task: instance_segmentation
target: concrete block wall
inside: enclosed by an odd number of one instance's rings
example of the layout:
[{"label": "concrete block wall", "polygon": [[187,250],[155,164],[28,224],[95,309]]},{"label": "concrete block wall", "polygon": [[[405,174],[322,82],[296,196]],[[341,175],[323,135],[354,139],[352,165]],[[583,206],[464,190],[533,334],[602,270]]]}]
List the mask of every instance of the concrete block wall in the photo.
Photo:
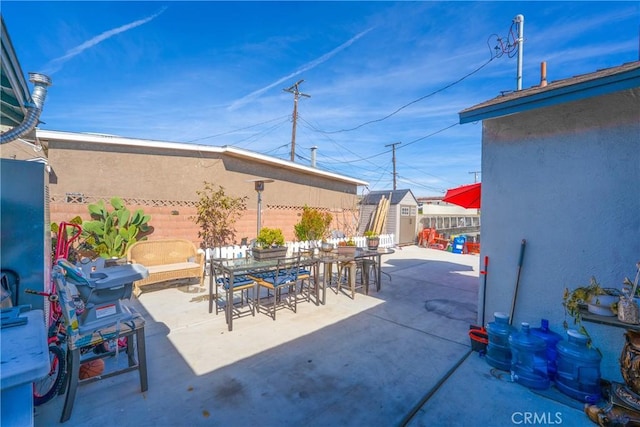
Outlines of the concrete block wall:
[{"label": "concrete block wall", "polygon": [[[139,208],[151,217],[150,225],[154,227],[154,231],[148,238],[153,239],[178,238],[192,240],[199,248],[201,240],[198,236],[199,227],[192,218],[196,215],[196,207],[174,206],[159,207],[127,205],[128,210],[134,211]],[[263,227],[276,228],[282,229],[286,241],[295,241],[294,226],[299,221],[302,212],[301,208],[281,206],[267,207],[263,206],[261,218]],[[79,215],[84,220],[90,220],[87,204],[50,202],[50,221],[57,223],[64,221],[68,221]],[[236,242],[240,243],[242,238],[247,238],[248,242],[256,237],[257,227],[257,209],[247,209],[241,218],[235,223],[236,233]],[[340,219],[344,215],[332,213],[334,220],[331,229],[343,230]]]}]

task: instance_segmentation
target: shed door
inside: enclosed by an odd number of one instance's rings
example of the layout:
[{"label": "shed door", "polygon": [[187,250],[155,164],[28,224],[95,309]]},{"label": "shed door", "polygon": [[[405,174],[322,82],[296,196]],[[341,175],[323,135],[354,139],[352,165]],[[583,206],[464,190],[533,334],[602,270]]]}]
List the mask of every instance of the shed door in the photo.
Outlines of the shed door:
[{"label": "shed door", "polygon": [[416,219],[417,211],[416,206],[408,205],[400,205],[400,212],[399,235],[398,244],[411,244],[415,243],[416,235]]}]

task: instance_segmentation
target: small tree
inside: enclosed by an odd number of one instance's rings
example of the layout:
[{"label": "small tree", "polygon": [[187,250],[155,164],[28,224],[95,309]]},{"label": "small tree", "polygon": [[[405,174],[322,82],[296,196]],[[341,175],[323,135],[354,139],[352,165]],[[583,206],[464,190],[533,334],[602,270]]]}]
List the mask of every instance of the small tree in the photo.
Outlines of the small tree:
[{"label": "small tree", "polygon": [[212,183],[204,181],[204,190],[195,191],[201,199],[196,203],[197,215],[192,218],[200,227],[198,237],[202,239],[201,246],[202,249],[217,247],[225,245],[235,239],[236,232],[234,225],[241,215],[246,209],[247,196],[236,198],[226,195],[223,187],[218,185],[217,190]]},{"label": "small tree", "polygon": [[299,222],[294,225],[294,231],[296,238],[300,241],[306,241],[311,240],[324,239],[327,235],[328,230],[332,222],[333,218],[331,214],[327,212],[323,213],[314,208],[311,208],[305,205]]}]

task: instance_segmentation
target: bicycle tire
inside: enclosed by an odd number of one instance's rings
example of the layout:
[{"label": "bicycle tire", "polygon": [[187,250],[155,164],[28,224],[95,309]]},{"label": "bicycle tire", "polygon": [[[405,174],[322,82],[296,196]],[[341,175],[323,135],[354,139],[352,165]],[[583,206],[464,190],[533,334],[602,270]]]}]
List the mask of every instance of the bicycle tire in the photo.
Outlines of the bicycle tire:
[{"label": "bicycle tire", "polygon": [[65,352],[57,345],[50,345],[49,350],[50,364],[51,368],[48,374],[41,379],[34,382],[33,386],[34,406],[39,406],[49,401],[58,394],[65,380],[66,372],[66,361]]}]

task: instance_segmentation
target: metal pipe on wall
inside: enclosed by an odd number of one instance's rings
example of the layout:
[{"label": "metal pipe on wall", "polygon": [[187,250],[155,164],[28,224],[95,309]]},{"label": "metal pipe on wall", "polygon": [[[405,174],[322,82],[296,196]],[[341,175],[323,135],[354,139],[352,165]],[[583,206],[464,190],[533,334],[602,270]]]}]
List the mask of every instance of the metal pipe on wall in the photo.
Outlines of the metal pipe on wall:
[{"label": "metal pipe on wall", "polygon": [[47,89],[51,84],[51,79],[46,75],[38,73],[30,73],[30,81],[35,85],[31,96],[34,104],[28,106],[28,111],[22,123],[16,127],[0,135],[0,144],[4,144],[15,140],[24,136],[37,126],[42,110],[47,93]]}]

